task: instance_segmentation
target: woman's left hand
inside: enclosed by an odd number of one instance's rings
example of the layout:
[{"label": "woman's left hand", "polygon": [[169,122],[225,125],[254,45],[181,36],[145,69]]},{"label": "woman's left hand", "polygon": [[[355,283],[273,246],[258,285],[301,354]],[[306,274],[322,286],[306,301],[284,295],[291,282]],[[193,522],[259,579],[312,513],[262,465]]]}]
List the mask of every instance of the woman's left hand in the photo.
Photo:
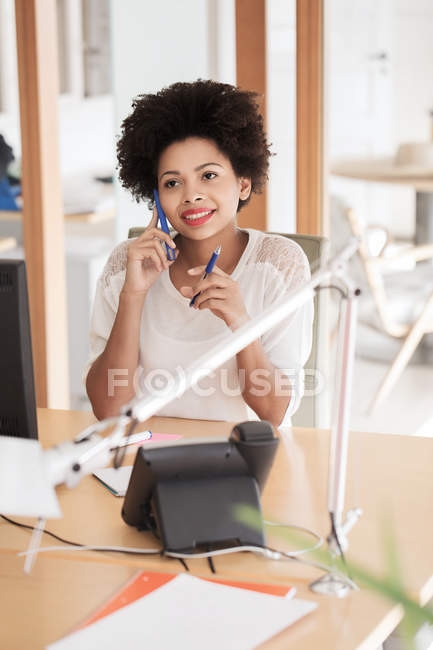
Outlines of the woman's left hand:
[{"label": "woman's left hand", "polygon": [[[200,293],[195,300],[192,308],[199,309],[209,309],[214,315],[223,320],[230,329],[235,330],[245,323],[249,317],[242,298],[238,283],[216,265],[213,270],[206,278],[202,279],[193,287],[181,287],[180,292],[187,298],[191,299],[195,294]],[[206,266],[199,266],[188,270],[188,273],[193,276],[204,276]]]}]

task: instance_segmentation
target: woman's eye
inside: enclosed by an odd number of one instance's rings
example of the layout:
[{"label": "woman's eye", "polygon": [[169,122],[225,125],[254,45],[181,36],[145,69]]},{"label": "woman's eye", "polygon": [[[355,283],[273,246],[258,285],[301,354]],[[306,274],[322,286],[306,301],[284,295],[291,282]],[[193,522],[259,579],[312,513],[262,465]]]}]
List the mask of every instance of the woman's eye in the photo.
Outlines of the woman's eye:
[{"label": "woman's eye", "polygon": [[165,187],[170,188],[171,188],[175,187],[178,182],[178,181],[174,179],[170,179],[172,180],[168,180],[165,184]]},{"label": "woman's eye", "polygon": [[205,172],[204,175],[203,175],[206,180],[211,180],[217,176],[217,174],[213,172],[209,171],[210,172]]}]

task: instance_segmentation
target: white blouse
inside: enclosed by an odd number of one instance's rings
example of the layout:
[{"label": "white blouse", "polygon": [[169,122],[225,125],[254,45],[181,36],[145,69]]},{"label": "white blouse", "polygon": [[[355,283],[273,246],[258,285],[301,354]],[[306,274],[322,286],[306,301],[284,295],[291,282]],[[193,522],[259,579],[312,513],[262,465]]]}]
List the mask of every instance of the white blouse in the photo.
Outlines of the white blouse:
[{"label": "white blouse", "polygon": [[[229,333],[226,323],[207,310],[200,311],[189,308],[189,300],[181,295],[171,282],[168,270],[164,270],[158,277],[146,295],[141,321],[139,364],[136,375],[136,394],[148,394],[155,389],[168,388],[174,376],[207,351]],[[287,292],[302,286],[311,277],[308,260],[300,247],[290,239],[250,229],[244,229],[250,239],[231,277],[238,282],[245,306],[250,317],[256,316]],[[241,394],[242,389],[235,356],[162,409],[157,415],[211,420],[242,421],[257,417],[247,406]],[[313,305],[312,299],[291,314],[286,319],[263,335],[261,341],[266,356],[273,365],[284,370],[290,380],[292,393],[283,424],[290,424],[290,417],[298,408],[303,392],[303,367],[310,353],[312,337]],[[128,240],[117,246],[112,253],[97,284],[90,334],[90,358],[86,368],[86,373],[96,358],[103,352],[114,322],[119,302],[119,296],[125,280]],[[257,384],[259,391],[264,382],[259,377]],[[123,379],[120,373],[116,378]]]}]

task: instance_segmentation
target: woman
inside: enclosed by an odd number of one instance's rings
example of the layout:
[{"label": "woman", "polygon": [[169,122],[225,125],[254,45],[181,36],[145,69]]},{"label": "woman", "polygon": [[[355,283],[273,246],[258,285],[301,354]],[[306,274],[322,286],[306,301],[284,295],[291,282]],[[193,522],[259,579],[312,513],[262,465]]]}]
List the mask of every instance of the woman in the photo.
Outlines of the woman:
[{"label": "woman", "polygon": [[[285,238],[235,226],[237,212],[247,204],[253,192],[260,192],[266,180],[270,153],[254,94],[219,82],[198,80],[192,83],[177,83],[154,94],[141,95],[134,101],[132,114],[125,119],[118,149],[120,179],[137,200],[153,200],[153,190],[158,188],[161,204],[174,231],[173,237],[158,229],[156,208],[144,233],[137,239],[122,243],[114,250],[98,283],[91,329],[91,358],[86,387],[97,418],[116,414],[135,394],[171,386],[169,381],[229,332],[235,330],[286,293],[309,280],[309,263],[299,246]],[[159,415],[238,421],[247,419],[251,412],[277,426],[288,423],[302,396],[302,368],[310,352],[313,309],[310,301],[183,395],[166,406]],[[205,269],[214,249],[222,248],[214,270],[203,280]],[[175,259],[169,262],[166,244],[175,252]],[[192,307],[191,298],[198,293]]]}]

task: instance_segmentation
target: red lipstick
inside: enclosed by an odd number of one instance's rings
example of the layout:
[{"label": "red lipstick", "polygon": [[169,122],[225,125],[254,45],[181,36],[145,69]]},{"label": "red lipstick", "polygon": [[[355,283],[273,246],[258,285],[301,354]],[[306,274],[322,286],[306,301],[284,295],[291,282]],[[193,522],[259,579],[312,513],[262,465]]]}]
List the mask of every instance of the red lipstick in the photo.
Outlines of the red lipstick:
[{"label": "red lipstick", "polygon": [[182,220],[189,226],[198,226],[203,224],[210,220],[215,212],[214,209],[197,208],[195,209],[191,209],[184,211],[181,215]]}]

